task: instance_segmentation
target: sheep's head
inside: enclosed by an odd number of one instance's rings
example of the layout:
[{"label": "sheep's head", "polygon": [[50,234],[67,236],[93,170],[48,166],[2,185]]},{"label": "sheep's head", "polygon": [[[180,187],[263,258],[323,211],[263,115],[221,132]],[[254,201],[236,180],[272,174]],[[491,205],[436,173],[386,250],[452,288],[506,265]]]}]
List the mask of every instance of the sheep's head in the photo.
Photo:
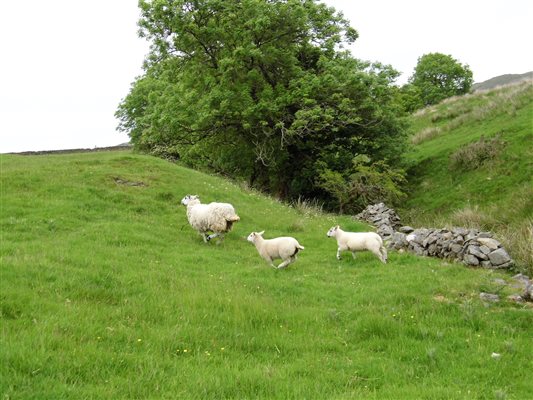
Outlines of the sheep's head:
[{"label": "sheep's head", "polygon": [[337,225],[328,230],[327,235],[329,237],[335,237],[337,234],[337,232],[340,227],[341,226]]},{"label": "sheep's head", "polygon": [[200,200],[199,196],[195,195],[187,195],[181,200],[181,204],[187,206],[190,202],[195,201],[199,202]]},{"label": "sheep's head", "polygon": [[262,236],[264,233],[264,231],[260,231],[262,232],[254,232],[250,233],[248,237],[247,236],[247,241],[252,242],[250,243],[255,243],[257,237],[262,237]]}]

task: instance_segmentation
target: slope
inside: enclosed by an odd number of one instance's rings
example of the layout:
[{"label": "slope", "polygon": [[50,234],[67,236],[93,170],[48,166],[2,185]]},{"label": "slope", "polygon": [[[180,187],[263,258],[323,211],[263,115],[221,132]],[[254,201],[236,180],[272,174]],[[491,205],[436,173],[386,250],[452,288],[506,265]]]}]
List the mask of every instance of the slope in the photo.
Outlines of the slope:
[{"label": "slope", "polygon": [[[323,214],[304,204],[292,208],[235,184],[160,160],[125,152],[34,156],[1,155],[0,377],[1,398],[47,399],[172,398],[194,399],[223,398],[300,399],[304,398],[367,399],[402,398],[526,398],[533,388],[530,378],[531,309],[505,300],[511,287],[503,287],[495,278],[511,281],[508,275],[391,252],[389,265],[382,265],[371,253],[335,260],[336,244],[326,237],[326,230],[336,222],[350,230],[366,229],[349,218]],[[206,244],[190,229],[179,201],[186,192],[200,194],[204,200],[233,202],[242,219],[221,245]],[[306,247],[296,264],[279,272],[265,265],[245,236],[251,231],[265,229],[265,236],[293,235]],[[504,301],[486,306],[479,298],[479,291],[498,291]]]},{"label": "slope", "polygon": [[472,226],[493,230],[505,241],[523,268],[533,268],[533,249],[531,240],[533,209],[533,86],[530,81],[468,96],[449,99],[436,106],[422,110],[412,117],[412,149],[409,155],[411,185],[408,199],[403,210],[411,224],[450,224],[461,226]]}]

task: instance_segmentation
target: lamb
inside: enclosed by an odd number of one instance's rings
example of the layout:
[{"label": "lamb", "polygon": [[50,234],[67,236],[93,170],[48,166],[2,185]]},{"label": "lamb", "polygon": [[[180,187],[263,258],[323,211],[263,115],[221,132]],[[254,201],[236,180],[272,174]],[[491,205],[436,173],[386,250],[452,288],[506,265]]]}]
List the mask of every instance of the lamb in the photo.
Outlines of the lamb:
[{"label": "lamb", "polygon": [[[187,195],[181,200],[181,204],[187,206],[187,218],[190,225],[201,234],[206,243],[218,236],[222,242],[224,238],[224,234],[230,231],[234,223],[241,219],[236,213],[234,207],[228,203],[220,203],[214,202],[207,204],[201,204],[199,196],[193,195]],[[214,232],[208,236],[207,232]]]},{"label": "lamb", "polygon": [[337,253],[337,259],[341,260],[340,253],[342,251],[351,251],[353,257],[355,260],[355,251],[365,250],[369,250],[379,258],[381,262],[386,263],[387,261],[387,251],[383,244],[382,238],[376,232],[346,232],[341,229],[339,225],[338,225],[328,229],[327,236],[336,238],[338,246]]},{"label": "lamb", "polygon": [[[296,261],[299,250],[303,250],[305,246],[301,246],[295,238],[291,237],[280,237],[268,240],[263,238],[264,231],[260,232],[253,232],[248,236],[247,240],[254,244],[259,253],[259,255],[273,267],[278,269],[282,269]],[[281,258],[282,262],[276,267],[273,262],[273,259],[278,259]]]}]

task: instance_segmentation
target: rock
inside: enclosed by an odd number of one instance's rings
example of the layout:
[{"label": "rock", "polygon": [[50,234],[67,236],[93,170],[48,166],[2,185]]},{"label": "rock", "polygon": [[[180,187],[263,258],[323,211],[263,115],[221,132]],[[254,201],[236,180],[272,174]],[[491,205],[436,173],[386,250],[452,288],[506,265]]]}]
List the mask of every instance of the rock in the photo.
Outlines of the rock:
[{"label": "rock", "polygon": [[401,226],[399,230],[400,232],[408,234],[414,231],[414,228],[413,228],[409,226]]},{"label": "rock", "polygon": [[503,286],[506,286],[507,284],[508,283],[504,280],[500,278],[497,278],[493,280],[493,283]]},{"label": "rock", "polygon": [[480,251],[484,254],[488,255],[491,251],[491,249],[484,245],[481,245],[479,248]]},{"label": "rock", "polygon": [[442,239],[447,240],[447,241],[452,239],[453,238],[453,234],[451,232],[447,231],[445,232],[441,235]]},{"label": "rock", "polygon": [[463,262],[468,265],[474,266],[478,266],[480,262],[479,262],[478,258],[470,254],[465,254],[463,258]]},{"label": "rock", "polygon": [[423,248],[417,244],[413,242],[412,243],[412,248],[415,253],[416,254],[420,256],[423,255]]},{"label": "rock", "polygon": [[498,295],[489,293],[481,292],[479,297],[480,297],[481,300],[489,302],[498,302],[500,299]]},{"label": "rock", "polygon": [[477,236],[477,232],[475,231],[470,231],[466,236],[466,240],[472,240],[476,238]]},{"label": "rock", "polygon": [[527,282],[529,281],[529,277],[521,273],[515,275],[511,278],[514,280],[525,282]]},{"label": "rock", "polygon": [[526,287],[524,292],[522,296],[526,301],[533,301],[533,285],[530,280],[526,283]]},{"label": "rock", "polygon": [[505,264],[506,264],[512,261],[510,257],[506,251],[502,248],[499,248],[488,254],[489,259],[494,266],[499,266]]},{"label": "rock", "polygon": [[458,254],[459,253],[462,251],[462,246],[461,244],[453,243],[450,247],[451,252]]},{"label": "rock", "polygon": [[492,267],[490,268],[497,269],[504,269],[512,267],[514,264],[514,262],[512,260],[508,262],[500,265],[492,265]]},{"label": "rock", "polygon": [[481,266],[484,268],[489,269],[493,267],[490,261],[486,260],[488,261],[481,261]]},{"label": "rock", "polygon": [[467,235],[468,234],[468,230],[464,228],[453,228],[452,231],[455,235],[459,236],[463,236],[463,237]]},{"label": "rock", "polygon": [[507,299],[514,302],[521,303],[525,302],[525,300],[522,296],[515,294],[507,296]]},{"label": "rock", "polygon": [[488,256],[479,250],[479,247],[471,245],[469,247],[468,245],[467,253],[471,254],[482,260],[488,260]]},{"label": "rock", "polygon": [[478,238],[492,238],[492,233],[490,232],[481,232],[478,234]]},{"label": "rock", "polygon": [[501,245],[501,243],[496,240],[491,238],[487,238],[479,237],[477,240],[478,242],[492,250],[494,250],[500,247]]}]

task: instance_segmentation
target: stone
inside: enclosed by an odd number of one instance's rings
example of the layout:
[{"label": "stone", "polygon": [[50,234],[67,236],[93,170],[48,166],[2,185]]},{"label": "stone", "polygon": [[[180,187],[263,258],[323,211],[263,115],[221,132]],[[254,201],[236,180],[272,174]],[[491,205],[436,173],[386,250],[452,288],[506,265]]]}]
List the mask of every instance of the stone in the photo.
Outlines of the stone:
[{"label": "stone", "polygon": [[453,228],[452,231],[455,234],[459,236],[464,236],[468,234],[468,230],[464,228]]},{"label": "stone", "polygon": [[420,256],[421,255],[423,255],[423,248],[417,244],[416,243],[412,243],[414,253]]},{"label": "stone", "polygon": [[514,302],[521,303],[525,302],[525,300],[522,296],[515,294],[507,296],[507,299]]},{"label": "stone", "polygon": [[500,278],[497,278],[493,280],[493,283],[504,286],[508,285],[506,284],[508,283],[504,280]]},{"label": "stone", "polygon": [[490,261],[486,260],[488,261],[481,261],[481,265],[484,269],[485,268],[489,269],[493,267]]},{"label": "stone", "polygon": [[481,245],[479,248],[479,249],[483,254],[487,254],[488,255],[491,251],[491,249],[484,245]]},{"label": "stone", "polygon": [[515,275],[511,278],[514,280],[520,281],[527,282],[529,281],[529,277],[521,273]]},{"label": "stone", "polygon": [[526,287],[522,296],[525,300],[529,301],[533,301],[533,285],[530,280],[526,283]]},{"label": "stone", "polygon": [[492,233],[490,232],[481,232],[478,234],[478,238],[492,238]]},{"label": "stone", "polygon": [[466,236],[466,240],[472,240],[476,238],[477,236],[477,232],[469,232]]},{"label": "stone", "polygon": [[400,232],[408,234],[414,231],[414,228],[413,228],[409,226],[401,226],[399,230]]},{"label": "stone", "polygon": [[500,247],[501,245],[501,243],[496,240],[491,238],[487,238],[479,237],[477,240],[478,242],[492,250],[494,250]]},{"label": "stone", "polygon": [[503,264],[497,265],[492,264],[492,267],[490,268],[497,269],[504,269],[509,268],[514,265],[514,262],[512,260]]},{"label": "stone", "polygon": [[473,255],[482,260],[488,260],[488,256],[479,250],[479,247],[471,245],[469,247],[468,245],[467,251],[468,253]]},{"label": "stone", "polygon": [[494,266],[499,266],[503,264],[505,264],[511,261],[512,261],[510,257],[506,251],[502,248],[499,248],[495,250],[488,254],[489,259]]},{"label": "stone", "polygon": [[468,265],[474,266],[478,266],[480,263],[477,257],[474,256],[470,254],[465,254],[462,261]]},{"label": "stone", "polygon": [[447,240],[447,241],[452,239],[453,238],[453,234],[451,232],[447,231],[442,234],[442,239]]},{"label": "stone", "polygon": [[479,297],[480,297],[481,300],[489,302],[498,302],[500,299],[498,295],[489,293],[481,292]]},{"label": "stone", "polygon": [[460,244],[454,243],[450,246],[450,250],[451,252],[459,254],[462,250],[462,245]]}]

